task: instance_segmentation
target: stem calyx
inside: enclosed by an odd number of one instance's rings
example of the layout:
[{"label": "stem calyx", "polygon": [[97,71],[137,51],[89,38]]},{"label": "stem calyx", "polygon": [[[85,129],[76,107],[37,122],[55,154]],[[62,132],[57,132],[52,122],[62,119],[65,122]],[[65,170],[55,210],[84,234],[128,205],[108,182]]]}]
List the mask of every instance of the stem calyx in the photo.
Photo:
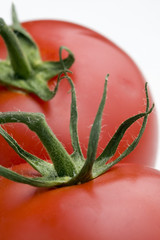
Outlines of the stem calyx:
[{"label": "stem calyx", "polygon": [[[8,51],[9,58],[3,61],[0,61],[0,84],[11,87],[20,89],[26,92],[33,93],[43,100],[47,101],[54,97],[56,91],[51,91],[48,86],[48,81],[53,77],[61,73],[63,69],[60,61],[47,61],[43,62],[40,55],[38,47],[35,42],[26,30],[20,24],[16,13],[14,5],[12,7],[12,21],[13,23],[11,27],[7,26],[2,18],[0,18],[0,34],[4,40],[7,47]],[[74,61],[74,56],[72,52],[67,48],[63,47],[68,53],[68,57],[64,59],[65,64],[67,68],[70,68]]]},{"label": "stem calyx", "polygon": [[[124,121],[119,127],[109,142],[104,149],[100,156],[96,158],[97,149],[101,128],[101,123],[103,111],[105,104],[107,92],[107,84],[109,75],[106,76],[102,98],[93,124],[91,130],[88,146],[87,155],[87,159],[84,159],[79,142],[77,126],[78,116],[77,112],[76,95],[74,85],[72,80],[68,75],[69,70],[66,69],[65,63],[62,59],[62,52],[63,48],[60,48],[60,61],[63,68],[62,74],[59,74],[56,89],[57,92],[60,81],[65,78],[69,81],[71,88],[71,104],[70,127],[71,138],[73,150],[73,154],[69,155],[63,146],[56,137],[47,124],[44,115],[39,113],[14,112],[0,113],[0,124],[11,123],[17,122],[26,124],[29,128],[37,134],[47,151],[52,162],[50,163],[38,158],[22,149],[16,141],[0,126],[0,133],[12,148],[27,162],[37,171],[40,173],[41,177],[26,177],[0,165],[0,175],[14,181],[23,183],[38,187],[52,188],[73,185],[87,182],[95,178],[104,173],[133,151],[139,142],[144,131],[147,122],[148,116],[152,111],[154,107],[154,103],[150,108],[147,86],[147,82],[145,85],[146,101],[146,111],[133,116]],[[114,160],[110,160],[115,154],[119,144],[128,128],[140,118],[144,118],[138,135],[123,153]]]}]

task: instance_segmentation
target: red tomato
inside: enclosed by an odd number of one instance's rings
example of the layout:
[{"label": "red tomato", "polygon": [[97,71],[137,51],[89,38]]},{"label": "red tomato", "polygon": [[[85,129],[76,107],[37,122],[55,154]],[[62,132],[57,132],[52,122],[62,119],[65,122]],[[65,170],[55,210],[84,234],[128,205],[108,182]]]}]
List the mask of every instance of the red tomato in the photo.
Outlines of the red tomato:
[{"label": "red tomato", "polygon": [[[79,135],[82,152],[86,155],[90,129],[97,111],[103,90],[105,75],[109,73],[108,93],[106,105],[104,111],[102,125],[102,131],[97,154],[100,154],[115,131],[118,127],[125,119],[145,110],[145,104],[144,79],[140,71],[130,57],[109,40],[94,31],[78,25],[61,21],[44,20],[38,21],[27,22],[23,24],[24,28],[31,34],[39,46],[43,60],[59,60],[58,52],[61,45],[66,46],[75,54],[75,62],[71,68],[73,72],[72,78],[75,84],[79,117],[78,126]],[[50,102],[43,102],[34,96],[6,89],[1,89],[0,102],[0,111],[19,111],[41,112],[45,114],[48,123],[58,138],[64,145],[68,152],[71,153],[72,149],[69,130],[70,108],[70,96],[69,91],[70,87],[66,79],[61,84],[57,95]],[[148,165],[153,166],[155,162],[157,143],[157,120],[155,110],[150,117],[144,134],[136,150],[124,159],[125,162],[135,162]],[[6,128],[20,144],[26,150],[44,159],[48,159],[48,155],[36,136],[21,124],[8,124]],[[5,166],[10,166],[22,162],[21,160],[1,137],[0,140],[1,164]],[[128,146],[137,135],[141,124],[141,120],[131,128],[127,132],[120,145],[116,154],[116,157]],[[0,58],[6,57],[6,47],[0,39]],[[55,78],[51,83],[51,88],[55,82]]]},{"label": "red tomato", "polygon": [[[160,172],[149,168],[132,164],[119,164],[104,174],[90,182],[80,185],[49,190],[40,189],[1,178],[0,185],[0,238],[4,240],[29,240],[33,240],[37,239],[42,240],[49,240],[53,239],[64,240],[86,240],[90,239],[95,240],[115,240],[119,239],[128,240],[152,240],[160,240],[160,209],[159,205],[160,199],[160,193],[159,189],[160,183]],[[33,172],[26,163],[12,167],[16,172],[22,172],[27,175],[33,176]]]}]

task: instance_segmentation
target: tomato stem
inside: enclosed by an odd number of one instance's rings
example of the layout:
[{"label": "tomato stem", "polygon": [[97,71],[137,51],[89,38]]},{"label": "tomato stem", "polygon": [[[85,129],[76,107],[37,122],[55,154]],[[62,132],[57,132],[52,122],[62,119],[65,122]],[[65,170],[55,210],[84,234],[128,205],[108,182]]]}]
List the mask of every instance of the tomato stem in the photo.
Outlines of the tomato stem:
[{"label": "tomato stem", "polygon": [[77,125],[78,117],[77,108],[76,93],[74,85],[72,79],[68,76],[68,72],[73,73],[67,69],[62,58],[62,52],[64,48],[65,50],[67,49],[63,47],[63,48],[60,48],[59,51],[60,61],[63,67],[63,70],[64,76],[59,75],[58,80],[58,81],[66,77],[69,82],[71,87],[71,106],[70,123],[70,133],[71,137],[72,145],[74,152],[72,155],[72,158],[74,158],[74,160],[79,162],[79,164],[83,163],[84,159],[84,156],[83,156],[79,141],[78,130]]},{"label": "tomato stem", "polygon": [[[26,92],[33,93],[46,102],[55,96],[56,90],[51,91],[48,86],[48,82],[51,78],[60,74],[63,70],[62,61],[42,61],[38,47],[35,42],[29,34],[21,25],[18,20],[14,5],[12,7],[12,20],[13,22],[12,27],[7,26],[2,18],[0,20],[0,34],[4,40],[6,44],[8,51],[10,57],[5,60],[0,62],[0,72],[1,76],[0,79],[0,83],[6,86],[20,89]],[[63,46],[60,46],[60,49],[65,49],[69,55],[63,60],[67,69],[71,67],[74,61],[74,56],[72,52],[67,48]]]},{"label": "tomato stem", "polygon": [[4,40],[7,46],[10,59],[12,66],[16,75],[25,79],[27,79],[31,74],[32,70],[30,65],[22,49],[16,36],[13,32],[10,27],[7,26],[2,18],[0,18],[0,33]]}]

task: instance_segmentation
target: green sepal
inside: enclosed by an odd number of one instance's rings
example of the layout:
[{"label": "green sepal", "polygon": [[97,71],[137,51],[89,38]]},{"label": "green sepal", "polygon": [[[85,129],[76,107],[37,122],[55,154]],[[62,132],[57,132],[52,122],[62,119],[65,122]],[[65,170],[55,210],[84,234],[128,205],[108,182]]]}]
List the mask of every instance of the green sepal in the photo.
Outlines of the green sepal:
[{"label": "green sepal", "polygon": [[20,23],[19,19],[18,18],[14,4],[12,4],[12,23],[11,28],[14,32],[17,37],[22,48],[24,48],[25,55],[30,59],[28,60],[34,63],[36,60],[41,62],[41,58],[39,52],[39,50],[35,42],[29,33],[24,29]]},{"label": "green sepal", "polygon": [[[8,50],[9,56],[5,61],[0,61],[0,84],[22,90],[27,92],[36,94],[40,98],[45,101],[47,101],[54,97],[56,91],[51,91],[48,86],[49,80],[59,74],[63,71],[63,67],[60,61],[47,61],[43,62],[40,55],[38,47],[35,42],[29,34],[21,25],[18,20],[18,18],[14,6],[12,8],[12,19],[13,23],[11,27],[8,27],[5,23],[3,19],[0,19],[0,33],[4,40],[6,44]],[[64,49],[68,52],[68,56],[63,60],[66,68],[70,68],[74,61],[74,56],[72,52],[67,48],[64,45],[59,48]]]},{"label": "green sepal", "polygon": [[96,159],[96,155],[99,137],[101,129],[101,127],[102,115],[105,104],[107,91],[107,85],[109,74],[108,74],[105,79],[104,89],[102,97],[97,113],[93,124],[91,129],[88,146],[87,154],[87,158],[84,164],[79,173],[75,178],[74,181],[77,182],[85,182],[91,179],[92,179],[92,170],[94,163]]},{"label": "green sepal", "polygon": [[84,157],[82,153],[81,147],[79,142],[78,129],[77,124],[78,126],[78,119],[77,106],[76,93],[74,85],[72,79],[68,76],[68,72],[73,73],[67,69],[65,63],[62,58],[62,49],[61,47],[59,51],[60,61],[63,67],[62,77],[60,74],[58,77],[58,82],[63,79],[66,78],[68,81],[70,85],[71,89],[71,104],[70,123],[70,131],[71,139],[73,150],[73,152],[71,156],[73,159],[73,160],[77,162],[76,166],[80,169],[84,162]]},{"label": "green sepal", "polygon": [[41,187],[52,188],[66,186],[69,182],[71,178],[67,176],[65,177],[58,177],[54,178],[53,176],[37,177],[27,177],[17,173],[5,167],[0,166],[0,176],[2,176],[10,180],[20,183],[26,184],[37,187]]},{"label": "green sepal", "polygon": [[[118,129],[113,136],[102,153],[96,160],[93,166],[92,173],[94,178],[104,173],[128,155],[135,149],[139,142],[144,132],[147,122],[148,116],[152,111],[154,107],[154,103],[149,110],[149,99],[147,87],[147,83],[145,83],[146,104],[146,112],[142,113],[140,113],[126,120],[120,125]],[[107,163],[114,155],[115,154],[120,142],[124,135],[127,129],[135,122],[140,118],[144,118],[138,135],[134,140],[127,148],[125,151],[121,153],[119,157],[118,157],[114,160],[108,163]]]},{"label": "green sepal", "polygon": [[44,161],[41,159],[35,156],[21,148],[19,144],[17,143],[15,139],[13,139],[1,126],[0,128],[0,133],[3,137],[14,150],[17,154],[27,162],[36,170],[43,176],[48,175],[57,176],[57,173],[52,164],[48,162]]}]

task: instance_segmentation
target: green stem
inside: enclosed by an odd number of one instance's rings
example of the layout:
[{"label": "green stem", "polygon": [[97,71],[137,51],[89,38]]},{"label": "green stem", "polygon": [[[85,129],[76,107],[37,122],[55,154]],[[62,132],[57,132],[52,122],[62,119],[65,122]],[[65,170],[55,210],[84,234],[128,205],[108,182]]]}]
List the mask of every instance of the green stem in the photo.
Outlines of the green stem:
[{"label": "green stem", "polygon": [[61,77],[59,75],[59,79],[61,79],[66,78],[68,81],[71,87],[71,105],[70,122],[70,131],[72,146],[74,151],[72,155],[72,158],[74,158],[74,160],[79,161],[81,167],[81,162],[82,164],[84,160],[84,156],[83,156],[79,141],[78,130],[77,123],[78,125],[78,119],[77,106],[76,93],[74,85],[72,80],[68,75],[69,72],[72,73],[70,70],[68,70],[63,59],[62,58],[62,51],[64,50],[68,51],[68,49],[66,47],[62,46],[59,50],[60,61],[62,65],[63,69],[63,72],[61,72],[65,75]]},{"label": "green stem", "polygon": [[48,152],[49,155],[51,159],[54,164],[55,170],[56,170],[59,177],[68,176],[73,177],[76,173],[76,169],[74,164],[70,156],[51,130],[47,124],[43,115],[38,113],[34,113],[16,112],[9,112],[5,113],[1,113],[0,116],[0,122],[1,124],[9,122],[20,122],[26,124],[30,129],[36,133],[42,142]]},{"label": "green stem", "polygon": [[[68,176],[72,177],[74,176],[76,172],[76,168],[75,168],[71,158],[70,156],[62,145],[58,140],[47,124],[44,118],[42,118],[41,117],[39,126],[37,128],[37,124],[35,125],[35,129],[34,129],[37,134],[50,155],[50,157],[54,164],[54,166],[57,172],[59,177]],[[41,128],[42,130],[39,129]]]},{"label": "green stem", "polygon": [[7,46],[8,51],[10,58],[11,64],[16,75],[20,76],[18,77],[24,77],[22,78],[26,79],[30,76],[32,71],[31,68],[31,67],[26,57],[23,52],[16,36],[13,32],[10,27],[7,26],[2,18],[0,18],[0,33],[4,40]]}]

